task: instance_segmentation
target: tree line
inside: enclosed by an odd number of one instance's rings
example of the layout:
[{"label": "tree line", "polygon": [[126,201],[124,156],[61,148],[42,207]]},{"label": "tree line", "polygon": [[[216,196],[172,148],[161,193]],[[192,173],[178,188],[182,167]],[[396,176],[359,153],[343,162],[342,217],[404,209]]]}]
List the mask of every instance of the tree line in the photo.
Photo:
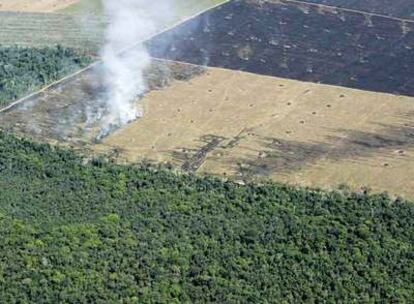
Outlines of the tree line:
[{"label": "tree line", "polygon": [[414,204],[402,199],[392,199],[387,195],[299,188],[270,182],[243,186],[211,177],[199,177],[149,165],[119,166],[101,158],[88,161],[72,151],[17,138],[10,134],[0,132],[0,298],[6,303],[231,303],[351,303],[409,303],[414,297]]},{"label": "tree line", "polygon": [[32,92],[77,70],[86,66],[91,63],[92,58],[86,54],[78,50],[61,46],[38,48],[28,48],[13,46],[12,47],[0,46],[0,107],[4,106],[21,97]]}]

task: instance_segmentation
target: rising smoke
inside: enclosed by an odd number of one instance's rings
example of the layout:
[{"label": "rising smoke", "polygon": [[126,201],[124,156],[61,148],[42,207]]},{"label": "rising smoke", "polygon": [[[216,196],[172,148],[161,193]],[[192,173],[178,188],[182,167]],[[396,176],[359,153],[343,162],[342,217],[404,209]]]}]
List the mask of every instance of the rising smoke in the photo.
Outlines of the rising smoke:
[{"label": "rising smoke", "polygon": [[142,42],[156,32],[160,25],[160,20],[168,20],[169,10],[166,5],[167,1],[137,0],[102,0],[103,7],[106,14],[110,21],[105,33],[105,44],[101,52],[103,59],[103,80],[107,89],[103,101],[105,105],[106,113],[103,118],[102,135],[105,135],[111,128],[121,126],[142,115],[142,112],[137,105],[136,102],[143,94],[146,90],[146,83],[144,77],[144,73],[150,64],[150,57],[145,47]]}]

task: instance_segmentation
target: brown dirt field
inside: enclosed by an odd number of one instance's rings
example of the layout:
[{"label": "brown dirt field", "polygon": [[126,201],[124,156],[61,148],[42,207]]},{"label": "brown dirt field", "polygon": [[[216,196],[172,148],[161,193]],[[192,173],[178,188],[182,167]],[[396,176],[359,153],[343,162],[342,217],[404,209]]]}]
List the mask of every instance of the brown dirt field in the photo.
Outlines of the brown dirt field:
[{"label": "brown dirt field", "polygon": [[15,11],[38,12],[50,12],[59,10],[78,2],[80,0],[0,0],[0,11]]},{"label": "brown dirt field", "polygon": [[388,191],[393,194],[414,197],[414,104],[413,98],[296,81],[219,69],[209,69],[207,73],[187,81],[176,81],[170,86],[162,90],[150,92],[144,99],[144,117],[111,135],[94,148],[99,152],[107,152],[115,148],[125,161],[134,162],[146,159],[159,162],[171,162],[184,170],[230,177],[239,180],[255,180],[263,177],[298,185],[335,188],[344,183],[355,189],[368,186],[375,191]]}]

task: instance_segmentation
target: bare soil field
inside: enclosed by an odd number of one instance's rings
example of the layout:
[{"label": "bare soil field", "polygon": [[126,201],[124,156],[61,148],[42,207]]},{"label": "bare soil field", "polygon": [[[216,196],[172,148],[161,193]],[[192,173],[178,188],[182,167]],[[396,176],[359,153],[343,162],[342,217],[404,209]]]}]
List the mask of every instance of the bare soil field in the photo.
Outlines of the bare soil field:
[{"label": "bare soil field", "polygon": [[13,11],[36,12],[51,12],[55,11],[60,10],[73,4],[77,3],[80,0],[0,0],[0,10],[7,11]]},{"label": "bare soil field", "polygon": [[95,146],[95,150],[101,153],[116,152],[118,161],[136,162],[146,160],[157,162],[169,162],[189,172],[208,173],[244,181],[267,178],[304,186],[336,187],[341,184],[347,184],[356,190],[367,185],[376,191],[382,191],[414,197],[414,98],[362,91],[351,89],[255,75],[249,73],[211,68],[206,73],[186,81],[176,81],[162,90],[152,91],[143,99],[144,117],[117,131]]}]

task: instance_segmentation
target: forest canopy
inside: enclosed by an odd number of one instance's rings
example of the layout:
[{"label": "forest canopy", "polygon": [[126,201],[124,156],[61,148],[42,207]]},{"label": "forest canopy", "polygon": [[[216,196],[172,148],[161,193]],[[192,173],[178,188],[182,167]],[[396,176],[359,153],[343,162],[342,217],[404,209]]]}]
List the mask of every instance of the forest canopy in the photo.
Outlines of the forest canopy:
[{"label": "forest canopy", "polygon": [[15,100],[61,78],[75,71],[88,65],[92,61],[91,57],[77,50],[60,46],[39,48],[5,47],[0,46],[0,107],[4,106]]},{"label": "forest canopy", "polygon": [[[298,188],[270,182],[243,186],[211,177],[200,177],[182,174],[162,167],[116,165],[103,158],[87,159],[73,151],[18,138],[9,133],[0,131],[0,298],[2,303],[294,303],[306,302],[349,303],[409,303],[414,297],[414,203],[400,199],[392,199],[386,195]],[[61,48],[27,49],[13,48],[0,48],[0,107],[89,63],[91,58],[71,49]]]},{"label": "forest canopy", "polygon": [[210,177],[199,177],[148,166],[119,166],[100,159],[88,161],[71,151],[33,142],[0,132],[0,298],[6,303],[207,303],[292,303],[307,302],[408,303],[414,298],[414,203],[400,199],[392,199],[384,194],[351,193],[298,188],[272,183],[240,185]]}]

